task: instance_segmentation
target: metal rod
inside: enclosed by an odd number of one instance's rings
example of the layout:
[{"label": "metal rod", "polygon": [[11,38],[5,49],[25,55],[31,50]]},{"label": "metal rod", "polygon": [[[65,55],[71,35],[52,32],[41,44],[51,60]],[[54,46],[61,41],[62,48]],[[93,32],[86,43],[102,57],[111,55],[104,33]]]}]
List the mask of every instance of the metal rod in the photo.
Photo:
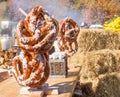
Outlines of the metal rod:
[{"label": "metal rod", "polygon": [[21,8],[19,8],[19,11],[25,16],[27,16],[27,13]]}]

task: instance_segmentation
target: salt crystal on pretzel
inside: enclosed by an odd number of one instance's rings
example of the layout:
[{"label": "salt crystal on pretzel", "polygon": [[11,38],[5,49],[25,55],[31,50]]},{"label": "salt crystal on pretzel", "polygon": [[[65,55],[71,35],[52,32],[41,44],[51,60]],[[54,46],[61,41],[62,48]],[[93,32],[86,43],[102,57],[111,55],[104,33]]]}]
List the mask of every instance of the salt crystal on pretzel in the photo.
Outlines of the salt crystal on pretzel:
[{"label": "salt crystal on pretzel", "polygon": [[52,47],[57,35],[59,28],[58,22],[53,18],[40,6],[37,6],[33,8],[32,9],[27,15],[22,9],[18,9],[27,17],[25,19],[20,21],[17,26],[16,33],[18,44],[19,45],[21,50],[20,54],[13,59],[12,63],[14,68],[13,72],[14,76],[19,84],[22,86],[28,86],[34,88],[41,88],[44,83],[45,83],[49,76],[49,55],[48,53],[49,51]]}]

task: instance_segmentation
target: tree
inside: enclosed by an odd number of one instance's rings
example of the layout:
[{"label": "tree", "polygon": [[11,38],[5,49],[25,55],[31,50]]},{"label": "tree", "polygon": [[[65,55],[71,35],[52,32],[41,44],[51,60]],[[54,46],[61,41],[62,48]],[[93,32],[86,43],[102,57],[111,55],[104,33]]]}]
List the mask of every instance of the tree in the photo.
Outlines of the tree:
[{"label": "tree", "polygon": [[120,5],[119,7],[120,3],[119,0],[90,0],[92,1],[86,0],[75,0],[77,1],[73,0],[70,0],[71,4],[73,8],[78,9],[82,11],[83,19],[83,21],[87,21],[89,24],[96,23],[102,24],[106,21],[114,17],[114,15],[118,15],[120,11]]},{"label": "tree", "polygon": [[0,2],[6,1],[8,0],[0,0]]}]

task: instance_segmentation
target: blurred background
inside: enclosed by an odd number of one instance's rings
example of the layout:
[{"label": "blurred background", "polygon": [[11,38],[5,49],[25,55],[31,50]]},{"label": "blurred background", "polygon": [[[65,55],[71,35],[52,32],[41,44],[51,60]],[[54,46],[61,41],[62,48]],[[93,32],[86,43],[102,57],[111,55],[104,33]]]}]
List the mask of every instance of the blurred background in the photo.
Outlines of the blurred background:
[{"label": "blurred background", "polygon": [[[48,13],[58,19],[58,21],[60,21],[66,17],[70,17],[74,19],[78,24],[81,28],[91,28],[89,29],[96,28],[103,28],[105,23],[107,22],[107,23],[113,20],[114,18],[119,17],[120,13],[120,0],[90,0],[92,1],[86,0],[0,0],[0,36],[1,37],[0,39],[3,39],[1,44],[7,43],[9,41],[10,43],[11,44],[6,46],[15,45],[16,45],[15,40],[15,29],[17,24],[19,20],[24,19],[25,17],[19,10],[19,8],[22,8],[27,14],[34,6],[39,5],[43,6],[42,7],[48,11]],[[3,47],[6,48],[10,48],[8,47]],[[7,36],[7,40],[4,40],[6,39]],[[5,37],[5,39],[3,38]]]},{"label": "blurred background", "polygon": [[[26,13],[30,13],[29,12],[34,6],[39,5],[46,9],[50,15],[54,16],[59,22],[65,18],[68,17],[72,18],[80,27],[80,32],[78,36],[78,48],[79,48],[76,54],[68,59],[68,64],[71,64],[76,66],[78,65],[82,68],[79,75],[80,75],[79,84],[81,85],[79,88],[77,84],[78,90],[82,90],[83,96],[81,97],[120,97],[120,0],[0,0],[0,68],[9,69],[11,69],[12,65],[12,60],[14,56],[16,56],[18,50],[12,48],[17,47],[16,34],[16,26],[17,24],[20,20],[25,18],[25,17],[19,10],[19,8],[23,9]],[[80,97],[82,96],[77,96]]]}]

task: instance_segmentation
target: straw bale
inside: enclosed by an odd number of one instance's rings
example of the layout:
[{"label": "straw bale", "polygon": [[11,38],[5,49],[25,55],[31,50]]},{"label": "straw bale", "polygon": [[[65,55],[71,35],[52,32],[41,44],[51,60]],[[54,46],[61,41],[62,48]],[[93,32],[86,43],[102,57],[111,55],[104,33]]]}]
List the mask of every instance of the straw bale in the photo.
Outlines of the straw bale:
[{"label": "straw bale", "polygon": [[80,82],[80,89],[81,89],[83,94],[82,97],[120,97],[120,34],[115,32],[110,31],[101,29],[81,29],[80,33],[78,37],[78,47],[79,45],[78,52],[68,59],[68,64],[76,64],[80,66],[81,66],[79,82]]},{"label": "straw bale", "polygon": [[81,89],[83,94],[82,97],[120,97],[120,73],[115,72],[113,73],[101,75],[97,78],[90,82],[82,83],[81,84]]},{"label": "straw bale", "polygon": [[120,72],[120,50],[110,50],[106,49],[104,50],[93,51],[91,52],[86,52],[84,56],[83,57],[83,61],[80,61],[84,63],[80,63],[84,65],[82,65],[81,74],[82,74],[81,77],[84,78],[93,78],[97,77],[101,74],[116,72]]},{"label": "straw bale", "polygon": [[85,97],[120,97],[120,50],[114,50],[104,49],[106,50],[101,50],[88,52],[84,53],[82,60],[80,64],[81,64],[80,79],[81,88]]},{"label": "straw bale", "polygon": [[115,49],[119,50],[120,48],[120,34],[118,33],[107,30],[99,29],[81,29],[80,33],[78,37],[78,44],[81,51],[91,51],[95,50],[108,49]]},{"label": "straw bale", "polygon": [[94,95],[95,93],[94,97],[120,97],[120,73],[115,73],[117,72],[113,73],[112,73],[101,76],[99,76],[99,82],[96,87],[95,85],[94,88],[95,86]]}]

